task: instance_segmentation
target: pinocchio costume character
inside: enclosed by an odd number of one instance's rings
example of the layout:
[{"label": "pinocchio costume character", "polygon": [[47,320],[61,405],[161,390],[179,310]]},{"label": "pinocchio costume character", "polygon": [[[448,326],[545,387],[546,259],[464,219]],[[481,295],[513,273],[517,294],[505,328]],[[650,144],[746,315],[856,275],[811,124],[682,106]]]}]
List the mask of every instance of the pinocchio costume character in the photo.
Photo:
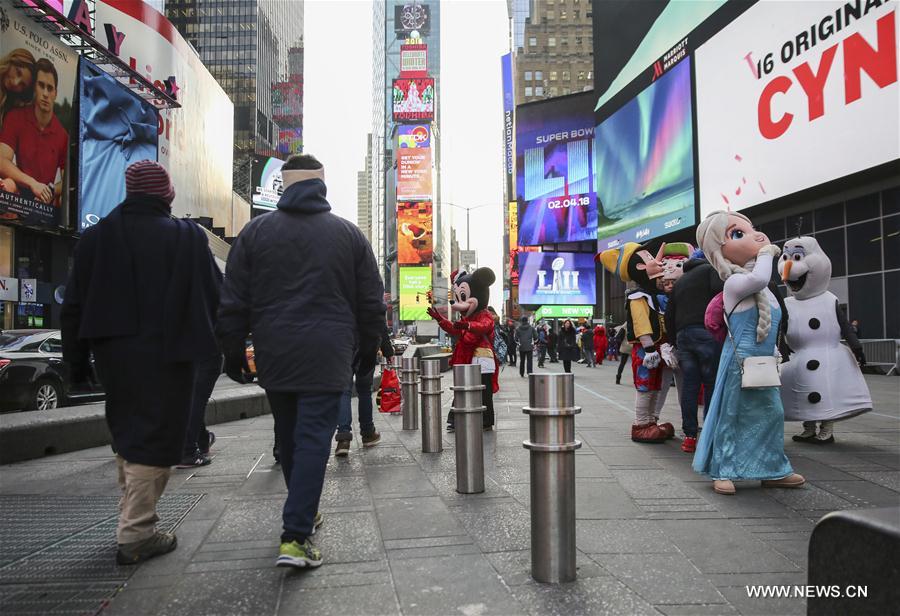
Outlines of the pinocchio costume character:
[{"label": "pinocchio costume character", "polygon": [[[461,318],[455,322],[445,318],[432,306],[428,308],[428,313],[444,331],[455,338],[455,346],[449,365],[476,364],[481,366],[482,383],[485,387],[482,394],[484,408],[483,425],[486,430],[492,429],[494,423],[493,394],[499,390],[498,378],[499,362],[494,352],[494,318],[488,310],[490,285],[495,282],[495,274],[490,268],[480,268],[469,274],[464,271],[455,271],[450,275],[453,282],[453,298],[449,309],[460,314]],[[452,411],[448,415],[448,431],[454,431]]]},{"label": "pinocchio costume character", "polygon": [[663,277],[664,267],[665,243],[661,246],[655,255],[640,244],[629,242],[617,248],[604,251],[596,257],[608,271],[616,275],[626,283],[626,337],[633,344],[632,355],[632,367],[636,391],[635,414],[631,437],[634,442],[658,443],[674,436],[674,426],[670,423],[658,424],[655,412],[662,387],[663,367],[659,347],[665,340],[665,328],[663,314],[658,304],[656,279]]}]

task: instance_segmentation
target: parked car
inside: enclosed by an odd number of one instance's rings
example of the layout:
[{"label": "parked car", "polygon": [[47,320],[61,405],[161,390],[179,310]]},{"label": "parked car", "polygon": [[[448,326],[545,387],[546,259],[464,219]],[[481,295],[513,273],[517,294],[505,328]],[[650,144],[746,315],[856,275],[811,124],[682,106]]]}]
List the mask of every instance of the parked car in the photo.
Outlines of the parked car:
[{"label": "parked car", "polygon": [[68,369],[62,358],[62,343],[60,330],[41,329],[37,330],[8,330],[0,332],[0,411],[31,410],[47,410],[75,403],[103,400],[104,394],[95,375],[85,389],[73,390]]}]

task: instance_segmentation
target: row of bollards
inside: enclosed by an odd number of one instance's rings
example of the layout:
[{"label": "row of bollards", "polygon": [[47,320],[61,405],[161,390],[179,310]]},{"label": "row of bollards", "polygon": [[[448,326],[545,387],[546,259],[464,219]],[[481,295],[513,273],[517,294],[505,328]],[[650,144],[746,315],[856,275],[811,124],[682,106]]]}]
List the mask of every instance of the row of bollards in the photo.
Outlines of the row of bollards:
[{"label": "row of bollards", "polygon": [[[532,374],[529,378],[529,405],[522,410],[529,415],[529,438],[523,444],[530,452],[531,553],[533,578],[538,582],[559,583],[574,581],[576,576],[575,515],[575,450],[582,446],[575,438],[574,416],[582,410],[574,404],[574,376],[570,374]],[[457,492],[464,494],[484,493],[483,413],[481,371],[479,364],[453,365],[453,400],[451,408],[455,425]],[[400,364],[402,430],[419,429],[419,394],[421,399],[422,450],[425,454],[442,452],[441,377],[440,360],[424,360],[420,374],[418,358],[402,358]]]}]

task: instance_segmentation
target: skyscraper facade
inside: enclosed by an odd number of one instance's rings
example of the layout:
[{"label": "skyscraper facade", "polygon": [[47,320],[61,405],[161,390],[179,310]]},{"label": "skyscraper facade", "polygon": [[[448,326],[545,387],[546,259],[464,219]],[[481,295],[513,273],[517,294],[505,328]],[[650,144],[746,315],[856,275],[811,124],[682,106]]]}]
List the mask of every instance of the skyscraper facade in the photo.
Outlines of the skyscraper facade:
[{"label": "skyscraper facade", "polygon": [[511,17],[513,24],[512,51],[515,61],[515,88],[516,104],[589,90],[593,88],[593,27],[592,0],[511,0]]},{"label": "skyscraper facade", "polygon": [[[450,270],[450,229],[449,212],[442,207],[440,199],[440,4],[439,0],[388,0],[373,3],[373,47],[372,186],[372,243],[385,280],[385,288],[389,295],[393,322],[428,319],[423,315],[400,317],[401,268],[407,265],[405,247],[398,247],[398,201],[408,203],[402,189],[398,200],[398,182],[402,182],[401,169],[407,168],[400,160],[398,138],[414,124],[428,126],[429,152],[432,167],[429,199],[416,199],[430,204],[431,252],[421,263],[431,265],[431,289],[439,309],[445,308]],[[403,76],[417,74],[422,78],[409,90],[410,82],[401,80],[401,47],[414,48],[421,54],[424,64],[421,71],[404,72]],[[395,105],[405,106],[412,101],[427,101],[431,96],[433,109],[428,116],[395,114]],[[424,305],[424,295],[417,294],[417,299]],[[418,86],[431,85],[420,91]],[[403,82],[398,89],[396,81]]]},{"label": "skyscraper facade", "polygon": [[234,190],[248,199],[250,191],[250,166],[254,153],[270,156],[283,156],[302,149],[303,46],[304,0],[286,2],[279,0],[166,0],[165,11],[167,17],[200,54],[201,59],[229,96],[234,104]]},{"label": "skyscraper facade", "polygon": [[358,180],[357,185],[357,224],[371,244],[372,240],[372,214],[371,191],[372,161],[372,134],[367,135],[367,151],[363,170],[357,172],[357,176]]}]

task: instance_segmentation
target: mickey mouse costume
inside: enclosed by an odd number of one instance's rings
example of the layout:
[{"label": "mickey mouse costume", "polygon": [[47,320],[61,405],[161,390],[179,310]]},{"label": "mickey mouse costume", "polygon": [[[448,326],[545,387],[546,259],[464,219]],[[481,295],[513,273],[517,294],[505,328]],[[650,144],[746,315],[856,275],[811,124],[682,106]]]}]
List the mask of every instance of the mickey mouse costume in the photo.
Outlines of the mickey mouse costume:
[{"label": "mickey mouse costume", "polygon": [[[478,268],[471,275],[464,271],[456,271],[452,273],[454,299],[451,303],[451,309],[461,314],[462,318],[454,322],[443,317],[433,306],[428,309],[428,313],[442,329],[457,340],[449,365],[470,364],[477,364],[481,366],[482,382],[485,386],[483,393],[483,404],[486,408],[483,415],[483,425],[485,429],[492,429],[494,423],[493,394],[499,390],[498,378],[499,364],[494,352],[494,320],[488,309],[490,285],[496,281],[494,272],[488,268]],[[452,411],[448,417],[448,430],[453,431]]]}]

